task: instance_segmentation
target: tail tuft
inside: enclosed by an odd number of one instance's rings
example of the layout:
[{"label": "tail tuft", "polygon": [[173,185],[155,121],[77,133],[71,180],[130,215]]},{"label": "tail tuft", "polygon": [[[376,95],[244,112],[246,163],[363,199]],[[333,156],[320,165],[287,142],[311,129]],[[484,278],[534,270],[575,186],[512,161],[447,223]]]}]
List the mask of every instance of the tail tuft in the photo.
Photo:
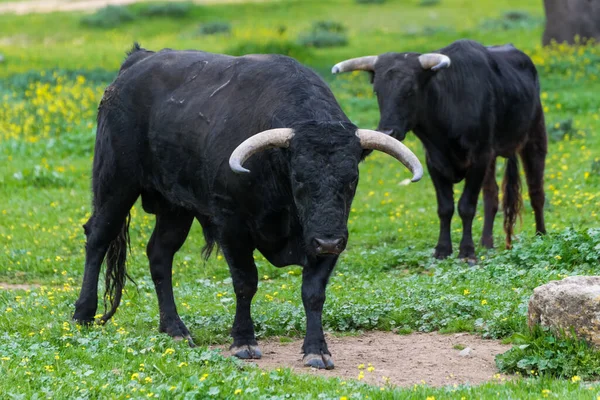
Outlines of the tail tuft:
[{"label": "tail tuft", "polygon": [[[109,320],[115,314],[117,309],[121,302],[122,294],[126,279],[133,281],[126,271],[127,248],[130,247],[129,228],[131,217],[129,213],[120,232],[115,240],[113,240],[109,246],[106,257],[105,287],[104,300],[104,306],[105,312],[99,322],[103,324]],[[111,308],[107,310],[109,302]]]},{"label": "tail tuft", "polygon": [[503,197],[502,206],[504,214],[504,228],[506,235],[506,248],[509,249],[512,247],[512,237],[517,218],[521,219],[521,212],[523,205],[521,193],[521,181],[519,173],[519,169],[517,156],[513,155],[507,159],[505,175],[502,186],[503,190]]}]

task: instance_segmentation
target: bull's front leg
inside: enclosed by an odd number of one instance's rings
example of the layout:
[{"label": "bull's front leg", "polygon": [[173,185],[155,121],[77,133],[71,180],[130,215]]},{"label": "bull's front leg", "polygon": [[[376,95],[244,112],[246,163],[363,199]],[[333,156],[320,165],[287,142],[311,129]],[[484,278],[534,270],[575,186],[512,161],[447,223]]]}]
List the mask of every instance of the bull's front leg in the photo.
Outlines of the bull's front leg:
[{"label": "bull's front leg", "polygon": [[251,313],[251,306],[252,300],[257,290],[258,278],[258,274],[256,266],[253,259],[253,248],[245,244],[251,242],[249,238],[240,239],[226,240],[221,243],[223,253],[229,265],[233,285],[236,298],[236,311],[233,326],[231,332],[233,339],[233,343],[230,348],[231,354],[237,358],[246,359],[260,359],[262,355],[257,343]]},{"label": "bull's front leg", "polygon": [[324,337],[322,322],[322,313],[326,295],[326,286],[337,260],[338,256],[327,256],[317,258],[316,262],[310,264],[303,269],[302,296],[303,303],[305,310],[307,323],[306,334],[303,346],[303,350],[304,356],[303,361],[305,366],[323,369],[333,369],[334,365]]},{"label": "bull's front leg", "polygon": [[438,215],[440,223],[440,228],[438,241],[435,248],[434,257],[438,259],[444,259],[452,254],[451,229],[451,220],[454,213],[453,183],[431,166],[428,158],[428,169],[433,182],[436,193]]}]

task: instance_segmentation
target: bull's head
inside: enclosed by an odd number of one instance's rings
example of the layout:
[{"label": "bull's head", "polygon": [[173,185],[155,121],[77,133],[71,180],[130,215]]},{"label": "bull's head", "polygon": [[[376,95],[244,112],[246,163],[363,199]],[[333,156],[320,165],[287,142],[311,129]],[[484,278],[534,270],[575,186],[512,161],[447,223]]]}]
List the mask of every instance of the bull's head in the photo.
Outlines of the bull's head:
[{"label": "bull's head", "polygon": [[391,137],[376,131],[360,129],[349,123],[327,123],[309,122],[292,128],[273,129],[261,132],[247,139],[234,150],[229,161],[231,169],[237,173],[249,173],[242,165],[250,156],[265,149],[277,147],[286,148],[285,154],[288,163],[290,184],[295,204],[302,226],[306,248],[312,255],[340,254],[345,248],[348,238],[347,221],[358,181],[358,165],[364,150],[380,150],[392,156],[404,164],[413,174],[412,181],[417,181],[422,177],[423,169],[417,157],[404,145]]},{"label": "bull's head", "polygon": [[418,107],[416,106],[422,93],[420,89],[436,71],[449,67],[451,63],[449,56],[436,53],[421,54],[415,53],[386,53],[379,56],[369,56],[351,59],[336,64],[332,69],[332,73],[338,73],[359,70],[367,71],[371,73],[374,90],[377,96],[380,112],[380,119],[378,130],[393,136],[399,140],[403,140],[407,132],[414,128]]}]

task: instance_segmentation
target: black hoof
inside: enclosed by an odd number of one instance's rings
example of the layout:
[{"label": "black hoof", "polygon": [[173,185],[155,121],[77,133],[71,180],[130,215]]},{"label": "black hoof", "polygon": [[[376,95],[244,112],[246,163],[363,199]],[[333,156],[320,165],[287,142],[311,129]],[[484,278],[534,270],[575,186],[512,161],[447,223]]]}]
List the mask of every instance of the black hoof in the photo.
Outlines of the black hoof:
[{"label": "black hoof", "polygon": [[240,359],[262,359],[262,353],[257,345],[243,345],[241,346],[231,346],[230,349],[232,355]]},{"label": "black hoof", "polygon": [[493,238],[482,238],[480,244],[481,242],[481,246],[487,249],[494,249]]},{"label": "black hoof", "polygon": [[470,244],[462,245],[461,245],[458,257],[461,259],[466,261],[471,260],[477,260],[475,252],[474,246],[471,242]]},{"label": "black hoof", "polygon": [[473,266],[477,265],[478,262],[476,258],[463,258],[462,260],[468,264],[469,266]]},{"label": "black hoof", "polygon": [[176,319],[169,322],[161,322],[159,328],[159,332],[168,334],[170,336],[176,341],[180,341],[186,339],[190,347],[195,347],[193,340],[189,331],[185,325],[180,319]]},{"label": "black hoof", "polygon": [[452,253],[452,251],[447,249],[437,249],[436,247],[435,253],[434,251],[433,257],[439,260],[443,260],[449,257]]},{"label": "black hoof", "polygon": [[329,370],[334,369],[334,363],[330,354],[306,354],[303,359],[304,366],[310,367],[318,369],[325,369]]},{"label": "black hoof", "polygon": [[74,313],[72,319],[77,323],[81,325],[87,326],[91,325],[95,322],[95,318],[96,310],[88,307],[82,307],[84,306],[79,307],[76,305]]}]

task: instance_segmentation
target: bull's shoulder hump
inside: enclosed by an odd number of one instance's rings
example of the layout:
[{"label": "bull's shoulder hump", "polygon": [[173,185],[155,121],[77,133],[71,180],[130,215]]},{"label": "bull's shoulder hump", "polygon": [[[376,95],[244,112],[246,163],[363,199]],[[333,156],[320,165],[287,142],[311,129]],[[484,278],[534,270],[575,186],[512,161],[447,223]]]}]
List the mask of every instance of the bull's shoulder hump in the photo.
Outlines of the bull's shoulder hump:
[{"label": "bull's shoulder hump", "polygon": [[240,61],[240,66],[246,66],[253,65],[258,67],[262,64],[268,64],[268,68],[273,70],[273,72],[285,70],[306,70],[307,68],[302,64],[293,58],[285,55],[277,54],[247,54],[236,58]]},{"label": "bull's shoulder hump", "polygon": [[215,68],[225,67],[234,63],[236,57],[199,51],[186,50],[182,51],[176,50],[165,49],[150,54],[124,69],[122,67],[119,77],[121,83],[130,82],[139,82],[148,79],[154,80],[161,79],[174,82],[180,79],[185,79],[187,75],[196,75],[210,65],[212,70]]},{"label": "bull's shoulder hump", "polygon": [[517,48],[513,47],[511,48],[504,48],[503,50],[489,51],[491,56],[498,61],[502,61],[507,63],[519,69],[535,69],[534,63],[530,57],[524,52]]},{"label": "bull's shoulder hump", "polygon": [[194,50],[178,50],[164,49],[156,53],[147,61],[162,64],[166,63],[170,64],[183,66],[191,63],[200,61],[213,62],[233,61],[236,57],[232,56]]},{"label": "bull's shoulder hump", "polygon": [[[153,66],[169,65],[176,66],[184,66],[188,64],[200,61],[212,62],[227,61],[231,61],[237,58],[232,56],[201,51],[193,50],[181,50],[163,49],[157,52],[146,52],[146,55],[133,65],[140,68],[147,68]],[[129,56],[129,58],[138,54],[137,52]]]}]

